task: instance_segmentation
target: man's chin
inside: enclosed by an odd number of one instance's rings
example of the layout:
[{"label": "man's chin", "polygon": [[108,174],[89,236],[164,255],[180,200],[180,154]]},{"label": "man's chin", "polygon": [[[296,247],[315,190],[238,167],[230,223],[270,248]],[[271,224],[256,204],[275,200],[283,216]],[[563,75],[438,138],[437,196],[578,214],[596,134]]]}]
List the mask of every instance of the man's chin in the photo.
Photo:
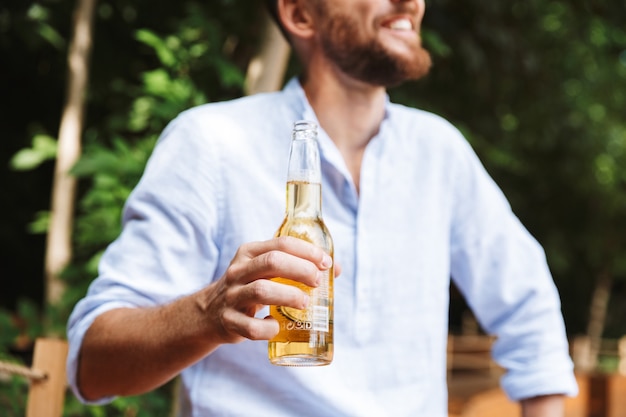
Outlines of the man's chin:
[{"label": "man's chin", "polygon": [[327,48],[327,54],[342,72],[355,79],[376,86],[391,87],[399,85],[406,81],[420,79],[428,73],[431,66],[431,58],[429,53],[419,45],[396,45],[392,49],[389,44],[375,43],[366,46],[362,45],[358,48],[347,50],[336,49],[333,45]]},{"label": "man's chin", "polygon": [[413,81],[418,80],[426,76],[429,72],[432,65],[431,55],[424,49],[420,47],[419,51],[413,53],[411,59],[399,60],[394,70],[392,70],[387,74],[388,80],[385,84],[386,87],[395,87],[407,81]]},{"label": "man's chin", "polygon": [[415,80],[420,79],[426,76],[429,72],[432,65],[432,59],[430,53],[424,48],[420,47],[417,53],[415,61],[410,72],[412,73],[411,80]]}]

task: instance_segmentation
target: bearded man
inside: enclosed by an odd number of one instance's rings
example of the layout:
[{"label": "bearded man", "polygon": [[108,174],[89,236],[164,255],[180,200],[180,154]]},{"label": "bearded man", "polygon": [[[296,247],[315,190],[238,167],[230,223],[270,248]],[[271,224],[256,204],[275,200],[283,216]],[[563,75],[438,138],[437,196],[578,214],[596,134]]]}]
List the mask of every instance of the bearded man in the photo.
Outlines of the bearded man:
[{"label": "bearded man", "polygon": [[[105,403],[115,396],[146,393],[181,373],[182,416],[410,416],[443,417],[447,415],[446,358],[449,281],[453,279],[486,330],[497,336],[493,356],[507,370],[501,384],[511,398],[522,401],[524,416],[562,416],[563,396],[577,393],[558,296],[541,247],[517,220],[504,197],[457,129],[436,115],[389,102],[385,88],[426,75],[431,63],[418,35],[425,8],[424,0],[272,0],[269,6],[301,61],[304,72],[278,92],[196,107],[178,116],[163,133],[140,182],[125,206],[123,231],[101,259],[100,274],[70,317],[68,373],[73,390],[84,402]],[[269,280],[280,275],[316,288],[319,274],[331,267],[331,260],[321,249],[294,238],[271,238],[282,219],[290,133],[294,121],[303,119],[318,122],[325,221],[335,240],[335,257],[343,272],[335,283],[334,361],[330,366],[314,368],[280,367],[268,363],[266,342],[279,332],[279,324],[267,314],[269,304],[303,309],[308,297],[301,289]]]}]

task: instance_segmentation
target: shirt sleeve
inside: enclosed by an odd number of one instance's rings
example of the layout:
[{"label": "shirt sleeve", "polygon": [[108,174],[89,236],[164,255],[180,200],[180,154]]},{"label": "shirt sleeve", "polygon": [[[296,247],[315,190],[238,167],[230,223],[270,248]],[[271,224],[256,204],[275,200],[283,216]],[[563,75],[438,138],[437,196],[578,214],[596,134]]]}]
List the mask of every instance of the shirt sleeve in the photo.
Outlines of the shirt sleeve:
[{"label": "shirt sleeve", "polygon": [[492,352],[495,361],[507,371],[500,382],[510,399],[517,400],[541,395],[556,394],[576,395],[577,389],[558,294],[548,267],[543,249],[514,215],[503,194],[486,172],[471,148],[463,141],[461,156],[456,168],[457,184],[451,240],[451,275],[485,331],[497,337]]},{"label": "shirt sleeve", "polygon": [[163,304],[171,301],[176,297],[191,293],[208,284],[214,277],[219,254],[216,243],[218,232],[218,215],[221,202],[219,183],[219,161],[209,143],[200,136],[193,122],[181,123],[182,114],[165,129],[151,156],[141,180],[131,194],[124,208],[122,233],[106,250],[99,263],[99,275],[91,285],[87,294],[74,308],[68,323],[69,352],[67,362],[67,372],[69,384],[76,396],[83,402],[95,404],[110,402],[112,397],[89,402],[79,392],[76,379],[79,354],[85,333],[94,320],[102,313],[119,307],[145,307]]}]

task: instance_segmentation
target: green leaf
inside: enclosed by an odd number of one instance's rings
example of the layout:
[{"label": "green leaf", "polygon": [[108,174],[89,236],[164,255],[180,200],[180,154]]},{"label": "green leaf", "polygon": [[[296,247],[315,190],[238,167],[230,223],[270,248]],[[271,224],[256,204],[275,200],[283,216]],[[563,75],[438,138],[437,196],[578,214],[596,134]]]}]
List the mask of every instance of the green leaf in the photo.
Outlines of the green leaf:
[{"label": "green leaf", "polygon": [[429,51],[431,51],[434,55],[442,57],[449,57],[452,53],[452,49],[435,31],[424,29],[421,34],[425,45]]},{"label": "green leaf", "polygon": [[38,134],[33,137],[31,148],[26,148],[19,151],[14,155],[10,162],[11,167],[15,170],[22,171],[31,170],[36,168],[44,162],[56,157],[57,147],[57,141],[50,136],[43,134]]},{"label": "green leaf", "polygon": [[173,67],[177,61],[176,57],[167,45],[166,42],[153,32],[146,29],[141,29],[136,31],[136,35],[135,36],[137,40],[153,48],[162,64],[168,67]]},{"label": "green leaf", "polygon": [[214,65],[218,71],[223,87],[240,87],[244,85],[245,78],[241,70],[236,66],[230,62],[222,58],[218,57],[214,60]]},{"label": "green leaf", "polygon": [[30,233],[37,234],[43,234],[47,233],[49,227],[50,217],[50,211],[40,211],[35,214],[35,219],[28,225],[28,229]]},{"label": "green leaf", "polygon": [[66,44],[65,40],[59,33],[55,28],[45,23],[41,23],[38,28],[38,32],[40,36],[48,42],[58,50],[61,51],[65,48],[65,44]]}]

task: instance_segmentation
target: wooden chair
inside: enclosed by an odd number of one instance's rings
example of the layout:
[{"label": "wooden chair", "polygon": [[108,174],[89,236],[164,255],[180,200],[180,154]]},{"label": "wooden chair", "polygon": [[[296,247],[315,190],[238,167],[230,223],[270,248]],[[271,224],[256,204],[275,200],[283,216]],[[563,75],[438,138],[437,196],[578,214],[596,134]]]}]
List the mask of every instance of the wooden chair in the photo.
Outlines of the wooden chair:
[{"label": "wooden chair", "polygon": [[36,340],[33,360],[32,369],[44,374],[45,378],[32,380],[30,386],[27,404],[26,417],[61,417],[62,415],[67,386],[66,369],[66,361],[68,350],[68,346],[67,341],[58,339],[46,338],[41,338]]},{"label": "wooden chair", "polygon": [[31,368],[10,363],[0,362],[0,372],[19,376],[29,379],[30,382],[25,417],[61,417],[63,409],[67,385],[65,366],[68,349],[67,342],[59,339],[41,338],[36,340],[33,359],[33,363]]}]

